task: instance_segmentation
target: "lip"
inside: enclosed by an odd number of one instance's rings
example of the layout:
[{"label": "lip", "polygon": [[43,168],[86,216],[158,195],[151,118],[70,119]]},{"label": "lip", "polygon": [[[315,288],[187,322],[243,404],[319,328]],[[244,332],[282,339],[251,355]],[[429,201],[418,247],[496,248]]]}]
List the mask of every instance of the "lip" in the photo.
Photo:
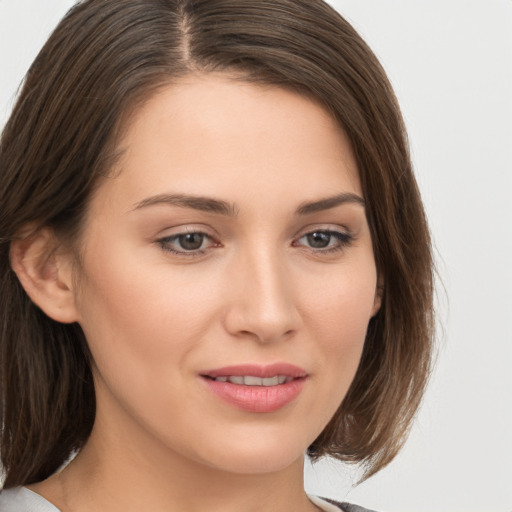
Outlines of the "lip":
[{"label": "lip", "polygon": [[[286,363],[275,363],[268,365],[261,365],[247,364],[223,367],[205,371],[200,373],[200,377],[210,391],[222,400],[235,407],[249,412],[266,413],[274,412],[286,406],[296,399],[301,392],[307,379],[308,375],[305,370],[297,366]],[[261,386],[251,386],[234,384],[230,382],[223,382],[212,380],[217,377],[224,376],[246,376],[248,375],[263,378],[268,378],[278,375],[282,375],[294,378],[289,382],[270,387]]]},{"label": "lip", "polygon": [[294,365],[286,363],[275,363],[267,365],[247,364],[228,366],[205,371],[199,373],[203,376],[214,378],[221,376],[238,376],[249,375],[262,378],[272,377],[276,375],[283,375],[295,378],[303,377],[307,376],[307,372],[303,369]]}]

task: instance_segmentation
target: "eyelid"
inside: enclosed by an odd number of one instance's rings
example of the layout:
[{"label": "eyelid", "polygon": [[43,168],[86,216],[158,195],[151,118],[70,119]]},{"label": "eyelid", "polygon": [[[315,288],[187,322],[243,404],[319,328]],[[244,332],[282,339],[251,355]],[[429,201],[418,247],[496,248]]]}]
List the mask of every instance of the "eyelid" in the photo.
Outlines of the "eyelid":
[{"label": "eyelid", "polygon": [[[356,237],[349,229],[331,225],[322,225],[318,226],[309,226],[300,231],[298,235],[293,238],[292,246],[298,247],[302,247],[316,254],[327,254],[342,251],[350,246],[354,241]],[[298,243],[301,239],[314,233],[326,233],[337,239],[338,243],[333,246],[329,245],[323,248],[317,248]]]},{"label": "eyelid", "polygon": [[212,228],[208,225],[199,223],[182,223],[175,225],[169,225],[164,228],[159,230],[156,236],[160,238],[165,238],[174,236],[182,234],[195,233],[203,233],[213,238],[218,238],[219,236],[217,232]]},{"label": "eyelid", "polygon": [[[219,237],[209,232],[211,230],[199,225],[182,225],[174,228],[163,236],[159,236],[155,241],[160,247],[164,251],[179,257],[190,258],[202,256],[212,248],[220,246]],[[205,248],[194,250],[185,250],[173,249],[170,242],[176,240],[181,236],[187,235],[189,234],[199,234],[210,240],[210,244]]]},{"label": "eyelid", "polygon": [[293,238],[295,240],[300,238],[308,234],[316,232],[325,232],[340,233],[355,237],[355,233],[350,229],[346,226],[338,224],[314,223],[316,224],[310,224],[304,227],[297,231]]},{"label": "eyelid", "polygon": [[[212,229],[207,226],[201,225],[181,225],[168,230],[164,236],[160,236],[154,241],[159,245],[162,250],[178,257],[191,258],[204,256],[208,252],[214,248],[222,246],[218,235],[211,233]],[[321,254],[326,255],[330,253],[340,252],[347,248],[352,244],[356,237],[349,229],[344,226],[336,225],[317,225],[304,226],[294,237],[291,244],[294,247],[302,248],[316,254]],[[186,249],[173,248],[172,244],[180,237],[189,234],[199,234],[206,238],[209,242],[206,247],[202,248],[186,250]],[[315,247],[299,241],[304,238],[315,233],[325,233],[330,235],[334,240],[329,239],[327,247]],[[334,244],[330,243],[333,241],[337,242]]]}]

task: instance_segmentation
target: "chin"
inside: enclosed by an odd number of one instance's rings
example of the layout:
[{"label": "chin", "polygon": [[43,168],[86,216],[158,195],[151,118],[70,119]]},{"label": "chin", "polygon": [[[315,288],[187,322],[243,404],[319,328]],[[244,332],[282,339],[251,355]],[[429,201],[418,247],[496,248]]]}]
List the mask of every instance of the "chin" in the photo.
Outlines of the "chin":
[{"label": "chin", "polygon": [[294,465],[302,465],[307,447],[307,443],[295,441],[288,436],[270,436],[263,434],[254,438],[241,441],[234,440],[221,445],[216,445],[215,449],[208,454],[206,450],[199,455],[199,461],[211,467],[231,473],[243,475],[273,473],[282,471]]},{"label": "chin", "polygon": [[281,454],[273,454],[270,456],[259,454],[254,454],[251,456],[244,456],[238,457],[234,454],[230,456],[230,460],[224,460],[216,465],[216,469],[235,474],[244,475],[257,475],[277,473],[285,470],[296,464],[302,464],[304,457],[304,452],[299,454],[295,453],[292,457],[288,454],[281,456]]}]

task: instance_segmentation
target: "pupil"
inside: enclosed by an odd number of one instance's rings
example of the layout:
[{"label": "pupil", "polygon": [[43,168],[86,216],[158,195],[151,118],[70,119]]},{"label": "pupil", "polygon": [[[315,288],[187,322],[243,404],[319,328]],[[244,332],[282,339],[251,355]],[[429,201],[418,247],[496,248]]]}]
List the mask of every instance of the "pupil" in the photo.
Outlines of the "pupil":
[{"label": "pupil", "polygon": [[195,250],[200,249],[203,243],[204,235],[200,233],[188,233],[190,234],[180,235],[179,238],[179,242],[182,248],[186,250]]},{"label": "pupil", "polygon": [[328,246],[331,238],[331,234],[324,232],[315,232],[308,235],[308,242],[311,247],[316,248],[324,248]]}]

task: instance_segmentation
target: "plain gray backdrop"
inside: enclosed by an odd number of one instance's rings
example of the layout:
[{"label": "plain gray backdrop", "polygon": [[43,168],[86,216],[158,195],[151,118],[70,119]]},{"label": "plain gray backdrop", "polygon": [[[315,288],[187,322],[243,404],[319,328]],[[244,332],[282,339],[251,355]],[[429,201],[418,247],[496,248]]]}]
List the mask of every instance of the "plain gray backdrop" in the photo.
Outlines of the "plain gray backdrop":
[{"label": "plain gray backdrop", "polygon": [[[439,335],[438,364],[417,421],[401,454],[389,467],[356,488],[357,472],[327,461],[305,468],[308,492],[356,502],[383,512],[512,512],[512,5],[512,0],[334,0],[330,2],[354,25],[378,55],[394,84],[409,130],[414,163],[431,224],[442,285],[438,285]],[[0,0],[0,128],[5,123],[22,77],[49,33],[73,2],[68,0]]]}]

